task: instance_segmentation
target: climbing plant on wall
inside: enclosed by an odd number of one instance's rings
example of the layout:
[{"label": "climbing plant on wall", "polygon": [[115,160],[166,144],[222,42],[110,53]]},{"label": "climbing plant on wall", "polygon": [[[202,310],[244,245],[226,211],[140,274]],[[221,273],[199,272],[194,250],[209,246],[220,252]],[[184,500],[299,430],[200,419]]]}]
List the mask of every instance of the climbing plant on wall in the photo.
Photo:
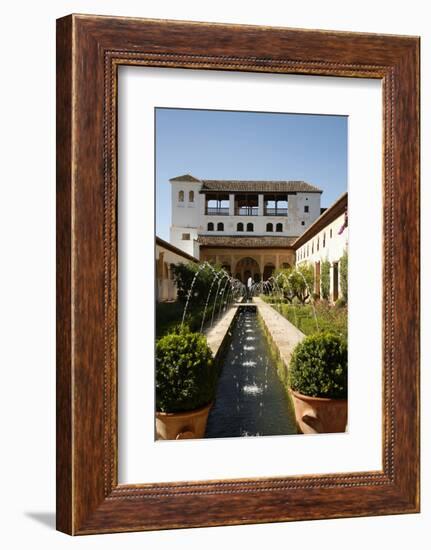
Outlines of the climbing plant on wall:
[{"label": "climbing plant on wall", "polygon": [[340,280],[340,287],[342,296],[346,302],[348,298],[348,255],[347,251],[345,251],[339,262]]},{"label": "climbing plant on wall", "polygon": [[326,300],[328,300],[330,292],[330,263],[327,259],[321,262],[321,280],[320,278],[321,286],[321,297]]}]

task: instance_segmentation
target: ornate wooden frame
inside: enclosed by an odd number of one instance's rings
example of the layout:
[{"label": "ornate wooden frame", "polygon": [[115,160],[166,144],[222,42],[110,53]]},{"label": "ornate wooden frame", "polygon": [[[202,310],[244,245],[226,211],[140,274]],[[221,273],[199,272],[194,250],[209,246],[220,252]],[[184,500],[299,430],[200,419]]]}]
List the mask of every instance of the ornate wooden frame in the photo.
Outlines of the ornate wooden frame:
[{"label": "ornate wooden frame", "polygon": [[[72,15],[57,21],[57,529],[70,534],[77,534],[313,519],[417,512],[419,508],[419,37],[410,37],[187,22]],[[340,474],[177,483],[162,483],[128,486],[117,483],[116,244],[116,111],[117,67],[125,64],[272,73],[290,73],[382,79],[384,107],[384,198],[383,417],[383,470]]]}]

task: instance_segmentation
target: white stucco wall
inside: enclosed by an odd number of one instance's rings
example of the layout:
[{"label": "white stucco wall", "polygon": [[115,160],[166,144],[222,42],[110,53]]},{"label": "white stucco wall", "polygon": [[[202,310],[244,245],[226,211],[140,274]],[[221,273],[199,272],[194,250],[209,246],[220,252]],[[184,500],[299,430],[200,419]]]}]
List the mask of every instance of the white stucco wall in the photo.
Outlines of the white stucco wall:
[{"label": "white stucco wall", "polygon": [[[331,262],[337,262],[341,257],[347,248],[348,240],[348,227],[344,229],[341,235],[338,234],[344,223],[344,212],[333,221],[302,245],[296,252],[296,263],[300,264],[304,262],[314,263],[319,261],[328,260]],[[322,245],[325,237],[325,246]],[[319,250],[317,245],[319,241]]]},{"label": "white stucco wall", "polygon": [[[171,181],[171,197],[172,213],[170,233],[170,242],[185,252],[198,258],[199,249],[196,241],[199,234],[208,235],[228,235],[232,236],[251,235],[263,236],[267,235],[290,236],[300,236],[320,215],[321,193],[300,193],[289,195],[287,216],[263,216],[264,195],[259,193],[259,216],[234,216],[234,193],[230,193],[229,216],[205,215],[205,194],[199,193],[202,183],[190,181]],[[243,223],[244,231],[237,231],[237,223]],[[194,191],[194,201],[190,203],[189,198],[190,191]],[[253,223],[253,231],[247,231],[247,223]],[[273,223],[273,231],[267,231],[267,223]],[[282,231],[276,232],[277,223],[282,223]],[[208,231],[208,223],[214,223],[214,230]],[[217,230],[218,223],[223,223],[223,230]],[[184,195],[184,201],[179,200],[181,191]],[[184,235],[190,235],[190,239],[184,239]],[[308,212],[305,211],[308,206]]]},{"label": "white stucco wall", "polygon": [[[195,257],[199,260],[198,250],[198,245],[197,241],[198,235],[198,228],[195,228],[187,226],[178,227],[176,226],[171,226],[170,231],[170,243],[190,255]],[[191,237],[188,239],[184,238],[185,235],[189,235]]]},{"label": "white stucco wall", "polygon": [[[198,193],[201,187],[201,183],[197,182],[175,182],[177,181],[171,183],[171,195],[172,215],[171,222],[172,226],[185,227],[198,227],[201,216],[204,210],[204,196]],[[184,194],[184,202],[179,202],[179,195],[182,190]],[[191,190],[194,194],[194,201],[190,203],[189,196]]]},{"label": "white stucco wall", "polygon": [[155,256],[156,262],[160,261],[162,254],[163,256],[163,263],[166,264],[162,272],[159,271],[158,276],[156,276],[157,301],[163,301],[176,300],[177,294],[177,290],[173,280],[170,266],[171,264],[186,263],[190,261],[183,256],[172,251],[157,243],[156,246]]},{"label": "white stucco wall", "polygon": [[[314,267],[316,275],[316,264],[326,260],[330,261],[330,299],[334,301],[338,299],[341,295],[339,266],[338,265],[340,259],[348,247],[348,227],[346,227],[340,235],[339,232],[343,225],[345,220],[345,215],[343,213],[308,240],[296,251],[296,264],[309,263]],[[318,283],[315,281],[316,286],[315,291],[320,291]]]},{"label": "white stucco wall", "polygon": [[[236,215],[223,216],[205,215],[205,206],[204,201],[201,209],[200,228],[200,233],[205,235],[220,234],[226,234],[236,236],[240,236],[244,234],[251,235],[268,235],[275,234],[281,236],[300,236],[320,215],[320,201],[321,197],[320,193],[299,193],[296,195],[290,195],[288,203],[288,216],[264,216],[263,213],[263,194],[259,194],[260,212],[263,214],[254,216],[234,216]],[[247,223],[253,223],[253,232],[247,232],[246,230]],[[219,222],[224,224],[224,231],[217,231],[216,228]],[[244,223],[244,231],[237,231],[237,223]],[[268,223],[273,223],[273,231],[269,232],[265,229]],[[282,232],[276,232],[276,223],[282,223]],[[215,231],[208,231],[208,223],[214,223]],[[232,193],[230,212],[234,212],[232,201],[234,196]],[[309,213],[304,212],[305,206],[309,206]]]},{"label": "white stucco wall", "polygon": [[[189,181],[176,182],[171,182],[171,214],[170,243],[192,256],[199,258],[199,249],[196,241],[201,224],[200,220],[204,211],[205,203],[204,196],[198,193],[201,187],[201,183]],[[179,201],[179,195],[181,191],[184,193],[184,202]],[[189,194],[192,190],[194,194],[194,201],[189,201]],[[186,240],[182,237],[185,235],[190,235],[190,239]]]}]

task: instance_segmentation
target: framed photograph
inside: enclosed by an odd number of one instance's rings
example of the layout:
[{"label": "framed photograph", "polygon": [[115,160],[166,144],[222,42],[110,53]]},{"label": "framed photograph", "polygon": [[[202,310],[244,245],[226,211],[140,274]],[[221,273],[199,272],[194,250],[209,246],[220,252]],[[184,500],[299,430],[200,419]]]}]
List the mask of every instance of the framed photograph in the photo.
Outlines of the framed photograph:
[{"label": "framed photograph", "polygon": [[70,535],[419,512],[419,37],[108,17],[72,15],[57,20],[57,528]]}]

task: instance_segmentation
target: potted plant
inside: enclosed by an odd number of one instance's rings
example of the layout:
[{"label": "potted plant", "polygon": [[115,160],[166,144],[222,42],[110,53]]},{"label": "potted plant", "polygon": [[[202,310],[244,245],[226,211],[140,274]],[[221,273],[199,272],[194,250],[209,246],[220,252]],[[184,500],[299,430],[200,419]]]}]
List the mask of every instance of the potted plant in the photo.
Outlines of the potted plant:
[{"label": "potted plant", "polygon": [[347,424],[347,343],[345,338],[336,334],[328,333],[319,333],[307,337],[295,347],[290,363],[288,374],[288,381],[290,393],[293,399],[296,420],[300,433],[325,433],[344,432]]},{"label": "potted plant", "polygon": [[156,439],[169,439],[200,438],[204,436],[209,412],[215,397],[217,378],[217,373],[211,350],[207,344],[206,339],[202,334],[190,332],[189,328],[182,328],[161,338],[156,345]]}]

